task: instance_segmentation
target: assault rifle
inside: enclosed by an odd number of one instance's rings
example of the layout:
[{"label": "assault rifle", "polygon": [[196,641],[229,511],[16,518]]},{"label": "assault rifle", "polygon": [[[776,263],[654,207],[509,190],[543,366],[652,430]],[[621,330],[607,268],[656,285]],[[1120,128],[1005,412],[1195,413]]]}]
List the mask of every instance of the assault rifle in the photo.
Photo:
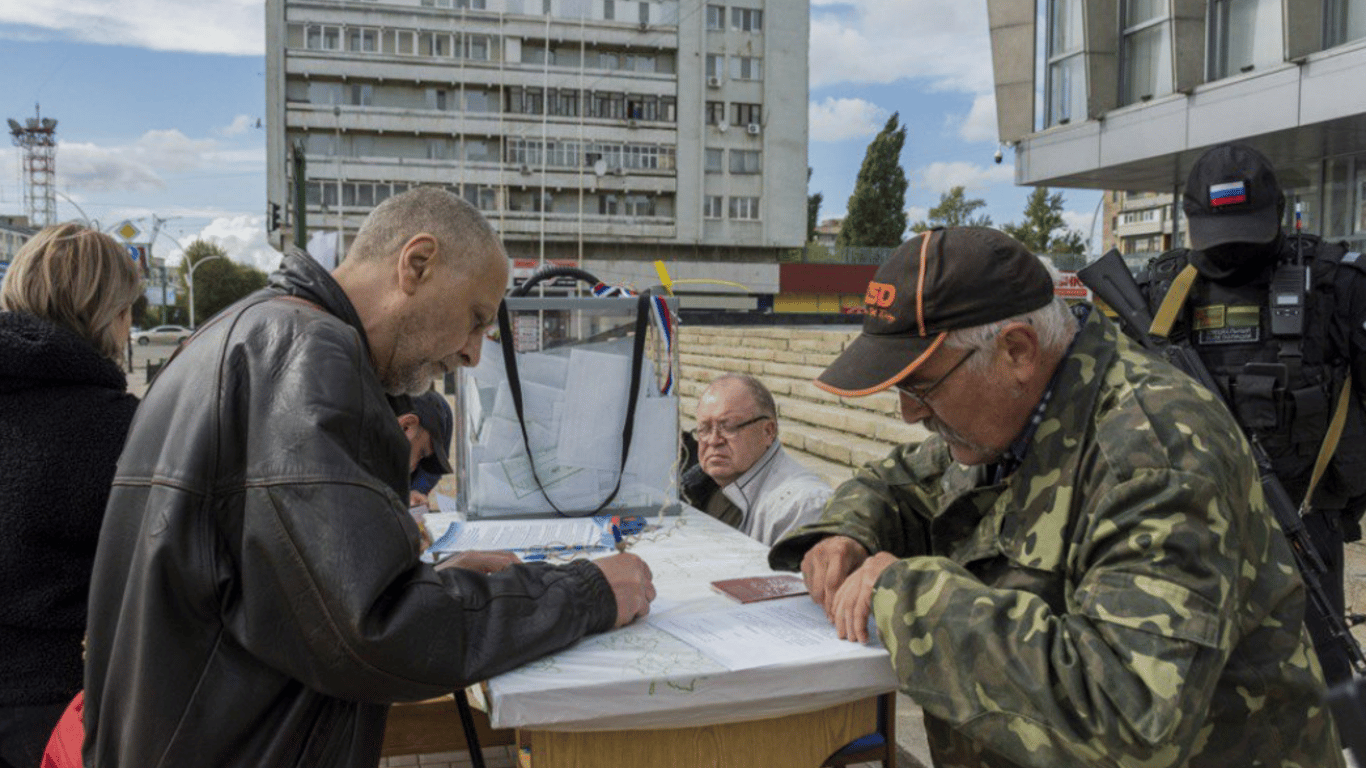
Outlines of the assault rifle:
[{"label": "assault rifle", "polygon": [[[1113,249],[1098,260],[1078,271],[1078,276],[1087,287],[1114,310],[1127,334],[1147,349],[1160,355],[1175,367],[1189,375],[1222,400],[1224,395],[1201,358],[1188,344],[1159,337],[1151,333],[1152,315],[1138,285],[1118,251]],[[1260,482],[1265,498],[1287,539],[1308,593],[1313,608],[1325,621],[1333,638],[1343,647],[1352,666],[1358,674],[1366,674],[1366,656],[1346,625],[1343,617],[1335,611],[1318,578],[1328,570],[1313,544],[1301,518],[1301,513],[1274,473],[1271,459],[1253,434],[1246,434],[1259,474]]]}]

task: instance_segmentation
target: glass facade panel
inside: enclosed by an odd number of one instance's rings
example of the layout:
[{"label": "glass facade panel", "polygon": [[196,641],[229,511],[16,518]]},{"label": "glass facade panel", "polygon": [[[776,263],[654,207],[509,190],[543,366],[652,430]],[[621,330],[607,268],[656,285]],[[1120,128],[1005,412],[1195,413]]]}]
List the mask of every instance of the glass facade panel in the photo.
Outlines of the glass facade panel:
[{"label": "glass facade panel", "polygon": [[1086,100],[1086,79],[1082,52],[1084,43],[1082,0],[1048,0],[1048,22],[1047,85],[1045,95],[1047,107],[1046,126],[1059,125],[1085,117],[1087,109]]},{"label": "glass facade panel", "polygon": [[1282,60],[1281,36],[1281,0],[1214,0],[1210,6],[1209,28],[1210,34],[1210,64],[1208,71],[1210,79],[1219,79],[1277,63]]},{"label": "glass facade panel", "polygon": [[1125,12],[1124,23],[1126,27],[1133,26],[1165,17],[1169,14],[1168,5],[1168,0],[1129,0],[1125,4]]},{"label": "glass facade panel", "polygon": [[1126,31],[1123,44],[1122,64],[1124,91],[1122,100],[1125,105],[1172,93],[1173,85],[1169,22],[1165,20],[1132,32]]},{"label": "glass facade panel", "polygon": [[1050,65],[1049,98],[1049,125],[1057,125],[1069,123],[1073,118],[1085,118],[1086,91],[1085,86],[1084,58],[1079,54],[1067,58]]}]

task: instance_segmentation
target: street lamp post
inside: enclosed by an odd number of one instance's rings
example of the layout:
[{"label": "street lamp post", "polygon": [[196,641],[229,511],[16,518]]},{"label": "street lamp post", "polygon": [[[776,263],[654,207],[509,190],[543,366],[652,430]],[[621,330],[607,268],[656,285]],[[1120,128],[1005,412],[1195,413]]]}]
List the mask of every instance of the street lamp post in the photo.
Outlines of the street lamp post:
[{"label": "street lamp post", "polygon": [[195,313],[194,290],[194,272],[198,267],[211,260],[221,258],[222,256],[215,254],[204,257],[192,264],[188,272],[189,308],[189,318],[191,331],[195,330]]}]

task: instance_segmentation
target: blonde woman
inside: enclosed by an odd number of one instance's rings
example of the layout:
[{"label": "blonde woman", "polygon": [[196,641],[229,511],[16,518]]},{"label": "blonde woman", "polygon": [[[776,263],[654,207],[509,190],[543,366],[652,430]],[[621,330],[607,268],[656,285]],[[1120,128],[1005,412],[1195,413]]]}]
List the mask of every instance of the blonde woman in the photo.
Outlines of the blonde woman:
[{"label": "blonde woman", "polygon": [[141,292],[140,275],[126,251],[107,235],[70,223],[44,228],[19,250],[0,285],[0,649],[0,766],[38,766],[46,740],[63,709],[83,683],[82,643],[91,570],[99,531],[116,463],[138,400],[126,392],[127,381],[119,365],[129,335],[132,305]]}]

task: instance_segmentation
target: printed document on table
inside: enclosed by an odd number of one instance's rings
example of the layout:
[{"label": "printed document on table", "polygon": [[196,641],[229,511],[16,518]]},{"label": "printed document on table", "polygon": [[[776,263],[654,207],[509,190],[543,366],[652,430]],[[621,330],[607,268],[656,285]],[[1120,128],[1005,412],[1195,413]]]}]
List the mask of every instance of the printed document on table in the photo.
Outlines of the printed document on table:
[{"label": "printed document on table", "polygon": [[[678,616],[660,617],[650,622],[731,670],[737,670],[822,658],[865,648],[861,644],[840,639],[819,605],[806,598],[791,598]],[[879,645],[875,638],[870,644]]]},{"label": "printed document on table", "polygon": [[432,546],[432,550],[440,553],[476,550],[523,550],[543,548],[593,548],[603,546],[603,528],[591,518],[531,520],[479,521],[453,523],[443,536]]}]

